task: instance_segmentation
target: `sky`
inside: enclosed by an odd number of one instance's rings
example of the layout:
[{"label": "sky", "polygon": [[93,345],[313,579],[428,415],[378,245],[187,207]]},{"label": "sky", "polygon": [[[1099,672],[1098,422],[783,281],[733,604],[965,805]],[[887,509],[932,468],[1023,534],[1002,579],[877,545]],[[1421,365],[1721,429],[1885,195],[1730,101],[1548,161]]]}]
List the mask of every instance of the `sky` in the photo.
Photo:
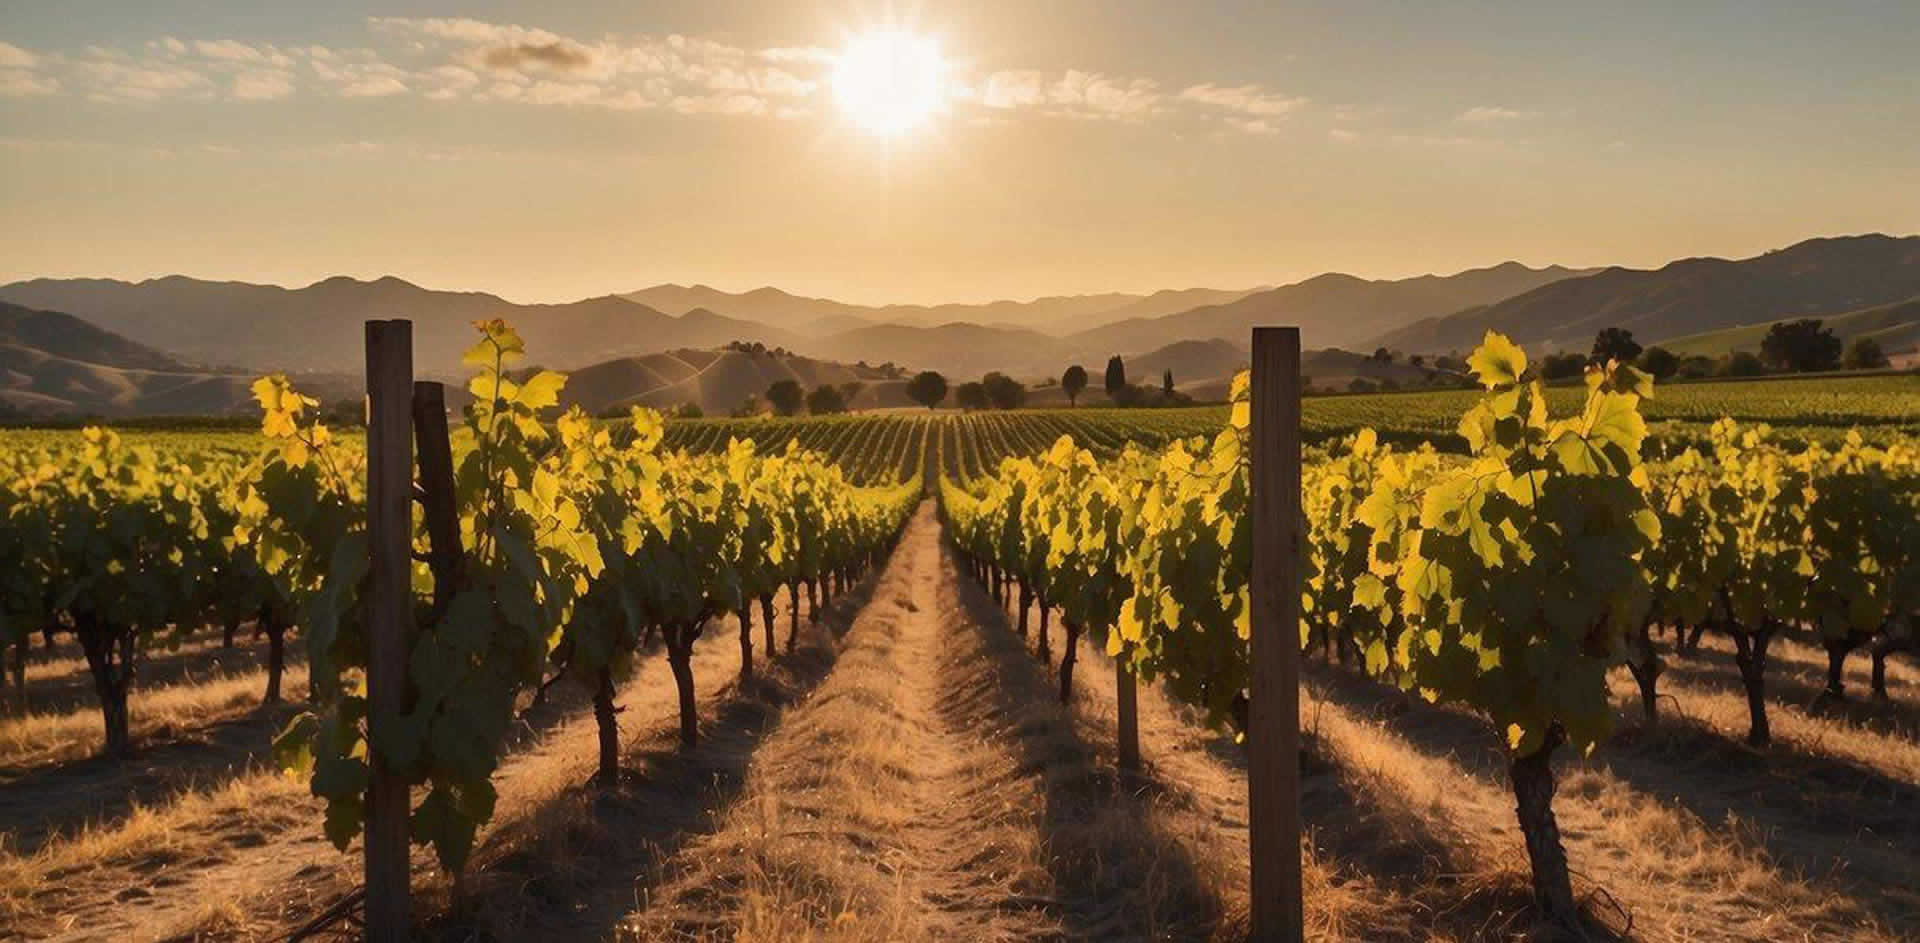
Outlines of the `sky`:
[{"label": "sky", "polygon": [[[1500,263],[1652,266],[1695,255],[1743,257],[1819,235],[1920,232],[1920,4],[1911,0],[1608,2],[1026,0],[896,3],[611,0],[370,3],[359,0],[6,0],[0,25],[0,281],[43,276],[145,278],[173,273],[301,286],[331,275],[396,275],[435,288],[491,291],[520,302],[566,300],[672,282],[742,290],[766,284],[856,302],[929,302],[1204,286],[1241,289],[1333,271],[1394,278]],[[833,78],[841,50],[877,29],[908,33],[938,47],[943,66],[934,113],[903,134],[876,135],[837,101]]]}]

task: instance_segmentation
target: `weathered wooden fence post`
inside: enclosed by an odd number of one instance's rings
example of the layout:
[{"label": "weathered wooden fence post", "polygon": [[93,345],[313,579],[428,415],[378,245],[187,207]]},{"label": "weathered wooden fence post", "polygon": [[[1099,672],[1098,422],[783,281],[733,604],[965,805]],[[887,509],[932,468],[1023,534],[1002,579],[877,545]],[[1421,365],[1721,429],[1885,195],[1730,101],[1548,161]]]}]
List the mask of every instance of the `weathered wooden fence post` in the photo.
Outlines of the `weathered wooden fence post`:
[{"label": "weathered wooden fence post", "polygon": [[1303,938],[1303,915],[1299,799],[1298,660],[1299,656],[1301,443],[1299,426],[1301,397],[1299,329],[1255,328],[1252,333],[1251,428],[1252,553],[1250,583],[1252,673],[1248,723],[1251,884],[1251,939],[1260,943],[1292,943]]},{"label": "weathered wooden fence post", "polygon": [[410,933],[409,785],[404,778],[387,769],[380,746],[385,729],[405,713],[412,615],[410,577],[413,458],[411,427],[413,397],[411,323],[406,320],[372,320],[365,323],[366,373],[368,399],[367,460],[368,534],[371,562],[367,615],[369,638],[367,681],[371,776],[365,808],[365,931],[369,943],[401,943]]}]

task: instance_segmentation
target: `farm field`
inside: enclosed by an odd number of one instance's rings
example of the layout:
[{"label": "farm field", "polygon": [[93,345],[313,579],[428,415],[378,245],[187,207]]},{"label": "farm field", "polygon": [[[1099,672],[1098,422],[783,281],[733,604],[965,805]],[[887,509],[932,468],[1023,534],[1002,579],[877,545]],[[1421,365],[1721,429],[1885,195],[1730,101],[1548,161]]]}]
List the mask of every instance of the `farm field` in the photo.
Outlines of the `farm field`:
[{"label": "farm field", "polygon": [[[455,434],[457,460],[506,454],[540,472],[510,507],[610,549],[634,532],[653,535],[591,568],[586,555],[540,558],[582,587],[574,613],[522,617],[561,640],[532,677],[485,703],[501,723],[486,781],[499,800],[473,824],[472,845],[421,844],[413,856],[417,925],[435,939],[1235,939],[1248,921],[1247,754],[1236,740],[1235,515],[1246,495],[1237,452],[1212,453],[1233,411],[1078,409],[605,425],[551,414],[532,383],[509,434],[557,438],[489,440],[485,422]],[[1481,698],[1491,683],[1393,641],[1440,630],[1390,577],[1375,603],[1359,499],[1372,489],[1411,509],[1467,461],[1395,452],[1396,432],[1345,438],[1340,424],[1391,414],[1411,436],[1453,402],[1449,435],[1476,397],[1381,395],[1308,400],[1304,411],[1327,446],[1306,468],[1314,577],[1301,707],[1306,923],[1315,940],[1541,939],[1570,924],[1591,938],[1901,940],[1920,932],[1920,669],[1879,622],[1835,635],[1816,608],[1844,584],[1852,607],[1911,605],[1887,579],[1858,587],[1838,574],[1874,571],[1831,551],[1857,540],[1891,568],[1913,539],[1916,470],[1907,378],[1866,378],[1838,394],[1788,383],[1662,388],[1644,407],[1658,437],[1656,403],[1703,432],[1718,411],[1740,419],[1702,465],[1651,459],[1644,467],[1663,535],[1626,569],[1599,561],[1574,573],[1654,581],[1656,611],[1605,660],[1570,653],[1596,701],[1565,700],[1554,714],[1595,748],[1553,751],[1553,808],[1573,874],[1575,911],[1545,922],[1511,782],[1515,735],[1487,722],[1490,711],[1523,729],[1541,716]],[[321,705],[339,667],[302,618],[338,583],[323,569],[296,581],[222,534],[287,530],[278,543],[313,558],[320,518],[295,532],[293,508],[361,498],[323,471],[362,460],[360,437],[317,435],[295,400],[280,400],[273,434],[4,432],[10,536],[47,507],[57,535],[102,512],[172,536],[187,557],[137,556],[143,577],[199,568],[205,586],[135,583],[111,611],[85,608],[114,571],[74,585],[51,644],[34,630],[10,638],[0,735],[0,939],[278,939],[321,916],[320,938],[351,937],[359,857],[328,844],[332,786],[282,771],[275,739]],[[1698,569],[1691,528],[1740,534],[1760,492],[1729,490],[1807,475],[1797,519],[1848,522],[1807,539],[1818,593],[1776,610],[1780,543],[1756,543],[1723,571]],[[105,611],[127,622],[125,742],[104,735],[96,665],[78,627]],[[1836,434],[1843,460],[1740,432],[1772,416]],[[1687,615],[1691,589],[1717,580],[1766,616],[1722,621]],[[1080,532],[1104,500],[1168,502],[1102,541]],[[1120,746],[1122,692],[1137,686],[1138,768]],[[1077,555],[1107,582],[1075,583],[1047,553],[1056,538]],[[219,614],[233,588],[274,593],[255,613]],[[248,564],[272,573],[218,585],[204,576]],[[10,573],[44,565],[20,539]],[[9,614],[27,611],[18,579],[4,585]],[[1136,468],[1109,462],[1130,444],[1149,458]],[[1555,416],[1576,408],[1559,389],[1542,392]],[[1216,566],[1225,584],[1171,575]],[[608,595],[624,587],[646,594],[625,610]],[[1865,444],[1844,444],[1852,423],[1869,425]]]}]

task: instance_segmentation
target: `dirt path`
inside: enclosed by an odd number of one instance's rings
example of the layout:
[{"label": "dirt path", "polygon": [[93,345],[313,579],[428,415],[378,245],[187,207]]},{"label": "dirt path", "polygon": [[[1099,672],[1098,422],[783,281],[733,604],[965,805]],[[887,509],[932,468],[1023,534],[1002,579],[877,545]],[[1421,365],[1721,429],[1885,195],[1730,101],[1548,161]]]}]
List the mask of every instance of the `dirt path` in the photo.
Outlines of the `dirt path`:
[{"label": "dirt path", "polygon": [[1133,785],[1117,781],[1050,694],[1051,684],[959,572],[943,546],[930,505],[919,512],[866,608],[848,632],[835,670],[810,700],[787,714],[756,756],[747,789],[722,820],[721,829],[669,861],[665,886],[615,928],[629,939],[863,940],[1208,939],[1223,927],[1215,886],[1231,853],[1208,855],[1144,818]]}]

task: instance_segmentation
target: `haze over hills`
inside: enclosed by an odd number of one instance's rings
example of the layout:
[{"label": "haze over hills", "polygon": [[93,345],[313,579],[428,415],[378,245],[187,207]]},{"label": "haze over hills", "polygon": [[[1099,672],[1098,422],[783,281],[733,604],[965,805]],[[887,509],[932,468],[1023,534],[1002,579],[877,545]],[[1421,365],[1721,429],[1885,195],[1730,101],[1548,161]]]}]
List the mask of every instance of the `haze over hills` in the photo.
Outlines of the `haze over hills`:
[{"label": "haze over hills", "polygon": [[[1180,386],[1228,375],[1244,362],[1247,334],[1255,324],[1299,324],[1308,350],[1389,348],[1428,353],[1470,349],[1492,327],[1534,347],[1585,349],[1601,327],[1626,326],[1643,344],[1731,330],[1745,332],[1700,342],[1710,347],[1756,343],[1767,322],[1786,317],[1829,316],[1846,337],[1874,335],[1896,356],[1916,332],[1912,300],[1920,297],[1920,237],[1868,236],[1815,239],[1747,260],[1687,259],[1654,270],[1531,268],[1514,262],[1442,276],[1375,281],[1334,273],[1248,294],[1204,289],[1063,297],[982,305],[860,306],[763,289],[733,295],[701,286],[660,286],[637,293],[666,308],[614,295],[560,304],[516,304],[487,293],[431,290],[393,277],[364,281],[339,276],[297,288],[172,276],[139,282],[104,279],[38,279],[0,286],[0,300],[38,312],[38,317],[13,316],[7,346],[10,400],[50,409],[152,412],[169,402],[189,411],[219,410],[235,374],[283,370],[350,394],[363,361],[361,321],[371,318],[413,318],[416,371],[425,376],[463,377],[457,357],[473,341],[472,321],[504,316],[521,329],[532,361],[575,372],[594,366],[621,380],[589,397],[598,404],[651,395],[650,403],[731,410],[746,394],[731,376],[745,366],[727,361],[693,387],[675,364],[646,358],[667,351],[707,351],[744,340],[800,355],[789,369],[839,384],[871,364],[938,370],[960,380],[997,370],[1028,380],[1057,377],[1072,362],[1097,372],[1112,354],[1127,357],[1135,383],[1154,383],[1170,365]],[[874,318],[929,319],[963,311],[981,319],[912,324]],[[204,397],[163,376],[209,378]],[[1051,319],[1052,331],[1020,326],[1013,322]],[[170,401],[153,398],[161,386],[181,393]],[[100,371],[146,371],[137,378]]]},{"label": "haze over hills", "polygon": [[1271,324],[1300,325],[1305,343],[1314,347],[1355,346],[1388,328],[1494,301],[1585,272],[1555,265],[1535,270],[1514,261],[1446,276],[1429,275],[1397,280],[1368,280],[1333,272],[1229,301],[1156,317],[1136,317],[1072,335],[1066,339],[1081,350],[1151,350],[1182,339],[1222,337],[1242,344],[1254,325]]},{"label": "haze over hills", "polygon": [[400,317],[413,318],[415,370],[424,374],[459,373],[459,354],[474,341],[472,321],[503,316],[517,325],[535,359],[567,367],[679,347],[713,347],[737,339],[758,340],[771,346],[791,344],[798,338],[784,331],[699,310],[676,318],[622,297],[606,296],[564,304],[517,305],[488,293],[433,291],[390,276],[367,282],[338,276],[297,289],[237,282],[214,282],[173,276],[134,283],[103,279],[39,279],[0,286],[0,300],[71,314],[192,363],[237,365],[258,370],[358,372],[363,368],[363,320]]},{"label": "haze over hills", "polygon": [[1920,296],[1920,235],[1901,238],[1873,235],[1813,239],[1747,259],[1690,258],[1651,271],[1612,267],[1592,274],[1558,281],[1506,299],[1383,332],[1371,343],[1409,351],[1470,350],[1489,329],[1504,332],[1520,343],[1545,348],[1587,349],[1598,331],[1611,326],[1627,328],[1642,344],[1720,329],[1787,318],[1833,315]]},{"label": "haze over hills", "polygon": [[886,323],[930,327],[957,322],[1059,333],[1082,330],[1124,318],[1162,315],[1242,297],[1249,292],[1203,288],[1158,291],[1150,295],[1118,293],[1043,297],[1028,301],[1001,300],[988,303],[923,305],[899,304],[871,306],[796,295],[769,286],[740,293],[730,293],[704,285],[663,284],[622,295],[672,315],[702,307],[738,318],[758,321],[817,337],[874,324]]},{"label": "haze over hills", "polygon": [[[183,364],[166,354],[66,314],[0,303],[0,403],[4,409],[39,416],[73,414],[120,416],[143,414],[200,414],[228,412],[248,402],[253,374],[211,371]],[[338,394],[340,382],[308,382],[308,389],[326,395]]]}]

